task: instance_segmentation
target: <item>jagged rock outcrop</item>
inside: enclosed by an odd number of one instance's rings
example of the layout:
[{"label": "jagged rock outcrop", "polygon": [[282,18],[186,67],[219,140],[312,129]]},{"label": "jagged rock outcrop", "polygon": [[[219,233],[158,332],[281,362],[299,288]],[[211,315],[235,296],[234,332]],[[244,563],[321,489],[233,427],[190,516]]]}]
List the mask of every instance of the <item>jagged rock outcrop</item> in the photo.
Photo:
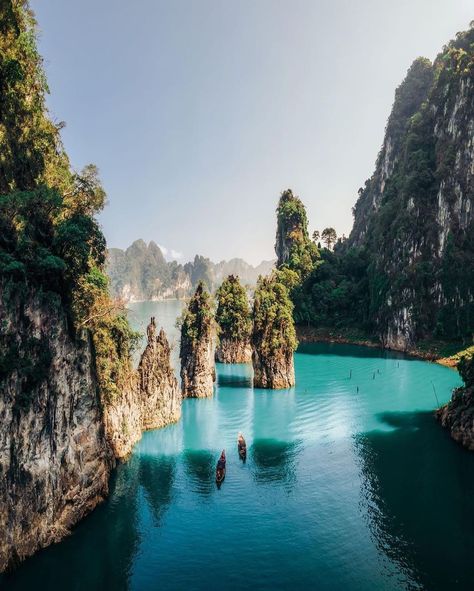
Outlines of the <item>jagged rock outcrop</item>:
[{"label": "jagged rock outcrop", "polygon": [[170,362],[170,347],[163,329],[156,337],[156,319],[152,317],[147,329],[147,345],[141,356],[137,371],[130,374],[122,392],[118,399],[110,401],[104,408],[104,420],[106,436],[116,458],[123,459],[129,456],[135,444],[141,437],[143,431],[160,428],[178,421],[181,415],[181,393]]},{"label": "jagged rock outcrop", "polygon": [[66,316],[59,300],[32,292],[26,296],[12,293],[2,287],[0,293],[0,416],[0,527],[4,534],[0,539],[0,572],[42,548],[63,538],[73,526],[105,498],[108,492],[108,480],[116,458],[125,458],[145,429],[159,428],[180,418],[181,394],[169,360],[170,348],[162,330],[156,338],[153,318],[148,330],[148,344],[141,358],[138,371],[132,373],[120,398],[114,403],[104,405],[100,402],[95,371],[93,345],[87,331],[73,336]]},{"label": "jagged rock outcrop", "polygon": [[283,284],[279,283],[275,276],[260,279],[255,293],[253,312],[254,319],[252,337],[252,358],[254,373],[254,386],[259,388],[280,389],[289,388],[295,385],[294,359],[293,355],[297,345],[294,323],[292,315],[293,307],[287,289]]},{"label": "jagged rock outcrop", "polygon": [[436,416],[443,426],[449,430],[452,438],[470,450],[474,452],[474,357],[472,353],[462,358],[458,365],[458,368],[465,385],[464,387],[458,388],[454,391],[451,401],[437,411]]},{"label": "jagged rock outcrop", "polygon": [[114,458],[105,436],[94,368],[91,343],[86,333],[75,338],[71,336],[66,318],[58,301],[47,301],[39,293],[23,299],[0,288],[0,315],[2,322],[0,338],[0,511],[0,572],[42,548],[63,538],[73,526],[107,496],[109,473],[114,464]]},{"label": "jagged rock outcrop", "polygon": [[181,331],[180,352],[182,389],[183,397],[207,397],[213,395],[213,385],[216,377],[214,363],[213,318],[210,296],[203,284],[199,283],[195,293],[191,299],[181,318]]},{"label": "jagged rock outcrop", "polygon": [[178,421],[181,415],[181,394],[176,377],[170,363],[170,356],[171,350],[165,333],[162,327],[157,337],[155,318],[152,318],[147,330],[148,343],[141,357],[138,369],[139,390],[142,402],[142,430],[157,429]]},{"label": "jagged rock outcrop", "polygon": [[245,288],[240,283],[238,276],[229,275],[222,283],[216,293],[217,307],[215,318],[218,329],[219,338],[215,354],[216,361],[223,363],[247,363],[251,361],[252,354],[250,341],[252,328],[251,312]]}]

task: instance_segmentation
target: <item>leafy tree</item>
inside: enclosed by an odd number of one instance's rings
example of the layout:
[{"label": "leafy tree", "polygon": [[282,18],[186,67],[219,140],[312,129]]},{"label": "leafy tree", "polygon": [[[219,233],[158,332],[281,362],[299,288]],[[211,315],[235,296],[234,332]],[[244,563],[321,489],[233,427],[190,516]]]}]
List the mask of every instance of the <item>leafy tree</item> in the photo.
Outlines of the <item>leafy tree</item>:
[{"label": "leafy tree", "polygon": [[288,189],[281,194],[277,209],[277,226],[275,250],[277,255],[277,268],[286,267],[297,273],[302,279],[310,273],[319,257],[317,246],[309,239],[307,217],[305,208],[300,198],[295,195]]},{"label": "leafy tree", "polygon": [[218,327],[221,339],[249,341],[252,328],[251,312],[245,288],[241,284],[238,277],[230,274],[222,283],[216,292],[217,308],[215,317]]},{"label": "leafy tree", "polygon": [[336,242],[337,240],[337,234],[334,228],[330,227],[323,229],[321,236],[322,240],[326,245],[326,247],[330,250]]},{"label": "leafy tree", "polygon": [[213,312],[212,300],[210,295],[203,282],[199,282],[195,292],[177,322],[177,326],[181,332],[181,352],[189,345],[189,342],[194,343],[210,336],[212,328]]},{"label": "leafy tree", "polygon": [[312,239],[315,244],[318,244],[320,239],[320,232],[317,230],[315,230],[312,235]]},{"label": "leafy tree", "polygon": [[265,355],[270,355],[281,349],[295,351],[297,346],[297,342],[293,316],[293,307],[287,287],[278,281],[278,275],[273,275],[259,278],[254,296],[253,315],[254,320],[252,338],[254,346]]}]

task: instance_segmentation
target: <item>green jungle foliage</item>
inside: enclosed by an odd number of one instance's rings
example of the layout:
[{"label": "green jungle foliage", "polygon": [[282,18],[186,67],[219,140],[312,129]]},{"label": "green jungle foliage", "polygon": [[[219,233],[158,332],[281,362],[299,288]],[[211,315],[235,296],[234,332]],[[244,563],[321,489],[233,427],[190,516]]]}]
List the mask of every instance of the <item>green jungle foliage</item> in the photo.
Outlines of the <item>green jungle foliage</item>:
[{"label": "green jungle foliage", "polygon": [[[117,393],[129,368],[130,352],[137,339],[128,325],[125,314],[110,298],[104,269],[106,249],[103,235],[94,217],[104,206],[106,196],[99,179],[97,168],[88,164],[80,174],[72,171],[60,139],[61,125],[55,125],[49,118],[45,104],[45,95],[48,91],[41,58],[37,52],[35,20],[26,0],[3,0],[0,6],[0,279],[3,285],[18,284],[17,292],[26,296],[31,290],[59,295],[75,329],[85,328],[91,331],[95,348],[98,378],[103,401],[107,402]],[[29,368],[17,368],[24,375],[28,374]]]},{"label": "green jungle foliage", "polygon": [[293,316],[293,307],[288,288],[278,280],[278,274],[274,273],[273,275],[259,278],[254,297],[253,312],[253,326],[252,341],[254,346],[261,354],[268,356],[281,351],[296,350],[297,342]]},{"label": "green jungle foliage", "polygon": [[177,326],[181,332],[181,351],[190,344],[194,344],[202,339],[206,339],[210,337],[212,329],[213,317],[213,310],[212,299],[203,282],[199,282],[195,292],[177,322]]},{"label": "green jungle foliage", "polygon": [[[387,133],[397,154],[393,169],[386,180],[377,212],[370,208],[380,185],[380,168],[385,152],[379,155],[376,173],[366,184],[354,209],[356,234],[366,224],[366,231],[356,249],[351,241],[339,242],[333,252],[323,248],[320,261],[300,284],[292,289],[296,322],[321,326],[339,327],[356,326],[372,334],[383,334],[394,321],[394,311],[409,307],[414,324],[416,340],[433,338],[449,341],[471,342],[474,331],[474,224],[464,228],[451,227],[439,258],[439,223],[437,217],[438,192],[442,181],[447,181],[443,193],[455,208],[456,192],[448,189],[459,147],[443,136],[435,133],[435,117],[439,116],[445,103],[453,106],[465,81],[472,81],[474,70],[474,28],[470,28],[446,46],[433,65],[421,58],[415,61],[405,80],[397,90],[393,109],[387,125]],[[470,132],[460,124],[463,135]],[[458,141],[467,142],[470,138],[462,137]]]},{"label": "green jungle foliage", "polygon": [[220,338],[245,341],[249,341],[252,329],[252,323],[251,312],[245,288],[241,284],[238,277],[230,274],[222,283],[216,292],[217,308],[215,318],[218,326]]},{"label": "green jungle foliage", "polygon": [[312,270],[319,257],[318,247],[310,238],[308,232],[308,221],[305,207],[299,197],[293,195],[292,190],[288,189],[281,194],[277,209],[277,233],[275,249],[277,256],[277,268],[287,268],[297,273],[302,278],[306,277]]}]

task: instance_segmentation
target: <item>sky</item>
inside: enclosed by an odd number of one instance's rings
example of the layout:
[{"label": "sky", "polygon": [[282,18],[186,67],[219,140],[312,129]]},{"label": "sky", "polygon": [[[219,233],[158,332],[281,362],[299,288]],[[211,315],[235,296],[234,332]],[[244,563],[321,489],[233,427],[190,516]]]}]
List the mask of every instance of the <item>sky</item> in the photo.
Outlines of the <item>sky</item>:
[{"label": "sky", "polygon": [[372,173],[396,89],[413,60],[420,55],[433,59],[456,32],[467,28],[474,15],[472,0],[116,0],[30,0],[39,23],[40,43],[51,93],[47,102],[54,120],[67,122],[62,138],[75,170],[91,162],[98,165],[109,203],[99,218],[110,247],[126,248],[134,239],[154,240],[165,248],[168,257],[186,261],[198,253],[217,261],[240,256],[251,263],[274,258],[275,210],[280,193],[290,187],[307,206],[310,231],[333,225],[339,234],[349,234],[358,189]]}]

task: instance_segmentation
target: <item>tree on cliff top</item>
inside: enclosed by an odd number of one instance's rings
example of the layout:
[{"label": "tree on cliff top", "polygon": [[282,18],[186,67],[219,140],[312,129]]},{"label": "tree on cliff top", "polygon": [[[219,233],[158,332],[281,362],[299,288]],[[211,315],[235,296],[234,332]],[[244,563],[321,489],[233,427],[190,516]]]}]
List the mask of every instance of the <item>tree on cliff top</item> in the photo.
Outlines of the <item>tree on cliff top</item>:
[{"label": "tree on cliff top", "polygon": [[178,320],[177,325],[181,332],[181,355],[190,342],[194,344],[202,339],[210,338],[212,332],[213,316],[213,312],[212,299],[202,280],[198,285],[194,294]]},{"label": "tree on cliff top", "polygon": [[296,350],[297,342],[293,316],[293,305],[290,299],[287,287],[278,281],[278,274],[259,278],[254,298],[253,313],[254,322],[252,336],[253,346],[266,355],[270,355],[280,351]]},{"label": "tree on cliff top", "polygon": [[277,226],[275,250],[277,257],[277,268],[286,267],[296,272],[303,278],[310,273],[319,257],[319,252],[316,245],[311,240],[308,233],[308,222],[305,207],[301,200],[290,191],[292,190],[288,189],[281,194],[277,209]]},{"label": "tree on cliff top", "polygon": [[120,389],[120,384],[130,366],[130,353],[135,340],[123,310],[109,299],[107,278],[104,273],[105,255],[105,239],[94,217],[105,205],[105,195],[95,166],[89,165],[79,174],[72,170],[60,138],[61,124],[57,125],[51,121],[45,103],[48,88],[36,42],[36,22],[27,0],[3,0],[0,4],[0,280],[5,287],[4,296],[9,293],[26,296],[28,289],[55,294],[54,298],[61,301],[76,328],[85,328],[91,332],[95,347],[95,361],[103,401],[110,400]]},{"label": "tree on cliff top", "polygon": [[241,284],[238,277],[230,274],[222,283],[216,294],[217,303],[216,320],[221,338],[244,341],[248,341],[250,337],[252,329],[252,324],[250,307],[245,289]]}]

